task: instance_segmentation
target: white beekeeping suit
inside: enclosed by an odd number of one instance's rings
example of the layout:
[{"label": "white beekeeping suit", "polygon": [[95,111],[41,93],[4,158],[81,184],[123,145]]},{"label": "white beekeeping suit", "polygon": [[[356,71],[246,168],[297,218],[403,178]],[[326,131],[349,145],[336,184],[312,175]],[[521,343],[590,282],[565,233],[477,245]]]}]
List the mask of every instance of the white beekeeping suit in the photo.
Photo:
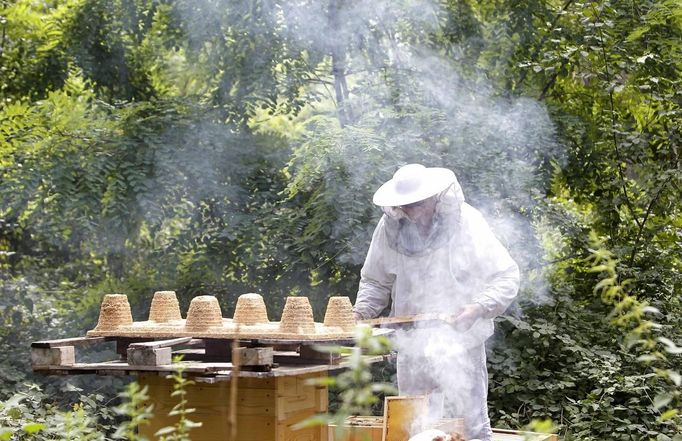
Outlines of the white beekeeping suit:
[{"label": "white beekeeping suit", "polygon": [[[374,202],[383,207],[385,213],[376,227],[364,265],[354,310],[358,319],[376,318],[390,303],[392,316],[431,313],[457,314],[465,309],[469,320],[455,323],[403,330],[396,333],[398,384],[401,395],[440,394],[444,400],[445,417],[464,417],[468,438],[491,439],[492,434],[487,412],[487,374],[484,341],[493,334],[493,318],[503,313],[517,294],[519,282],[518,267],[502,244],[497,240],[479,211],[467,204],[455,176],[450,170],[411,164],[403,167],[375,193]],[[426,230],[407,213],[414,213],[412,206],[417,201],[428,201],[433,209]]]}]

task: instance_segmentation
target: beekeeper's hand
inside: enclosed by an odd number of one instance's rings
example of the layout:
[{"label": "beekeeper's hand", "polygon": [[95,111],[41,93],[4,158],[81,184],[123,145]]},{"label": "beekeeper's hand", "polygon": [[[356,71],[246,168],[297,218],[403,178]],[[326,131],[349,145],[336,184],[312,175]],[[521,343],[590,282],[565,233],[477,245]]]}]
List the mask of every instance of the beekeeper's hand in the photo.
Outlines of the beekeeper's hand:
[{"label": "beekeeper's hand", "polygon": [[453,325],[458,332],[465,332],[469,330],[479,318],[481,318],[485,312],[483,306],[477,303],[463,305],[459,310],[458,313],[454,318]]}]

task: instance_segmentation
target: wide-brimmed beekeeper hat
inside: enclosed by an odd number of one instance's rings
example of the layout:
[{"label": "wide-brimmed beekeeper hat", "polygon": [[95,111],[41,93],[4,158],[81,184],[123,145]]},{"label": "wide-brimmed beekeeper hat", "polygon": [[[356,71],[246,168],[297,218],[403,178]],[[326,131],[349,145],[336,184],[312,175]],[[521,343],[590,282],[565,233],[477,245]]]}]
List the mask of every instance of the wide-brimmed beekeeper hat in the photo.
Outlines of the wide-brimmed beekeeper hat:
[{"label": "wide-brimmed beekeeper hat", "polygon": [[405,205],[417,202],[426,199],[439,193],[445,190],[456,181],[455,173],[448,169],[437,167],[426,167],[420,164],[408,164],[398,169],[390,180],[383,184],[374,194],[373,199],[373,203],[379,206],[386,207],[393,207]]}]

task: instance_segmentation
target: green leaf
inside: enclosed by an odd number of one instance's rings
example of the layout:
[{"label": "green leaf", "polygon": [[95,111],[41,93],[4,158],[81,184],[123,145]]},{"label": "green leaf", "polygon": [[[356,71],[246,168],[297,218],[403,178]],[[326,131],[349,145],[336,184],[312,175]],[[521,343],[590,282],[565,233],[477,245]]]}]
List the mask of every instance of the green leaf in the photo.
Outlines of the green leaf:
[{"label": "green leaf", "polygon": [[47,427],[45,424],[41,423],[30,423],[28,424],[27,424],[22,427],[23,431],[29,434],[32,434],[40,431],[45,429]]},{"label": "green leaf", "polygon": [[304,420],[292,426],[292,429],[295,430],[313,427],[326,426],[330,421],[330,417],[326,415],[315,415]]},{"label": "green leaf", "polygon": [[673,354],[682,354],[682,347],[678,346],[671,340],[665,337],[658,337],[657,340],[665,345],[665,348],[666,352]]},{"label": "green leaf", "polygon": [[176,428],[173,426],[167,426],[158,430],[155,434],[156,437],[158,437],[170,434],[171,433],[175,432]]},{"label": "green leaf", "polygon": [[666,421],[671,419],[675,417],[680,413],[677,409],[670,409],[661,414],[660,419],[662,421]]},{"label": "green leaf", "polygon": [[655,397],[653,401],[653,405],[656,410],[658,410],[668,405],[673,399],[674,398],[672,394],[668,393],[663,393],[665,394],[660,394]]},{"label": "green leaf", "polygon": [[634,41],[638,39],[645,34],[650,31],[650,27],[648,26],[642,26],[635,28],[627,37],[628,42],[629,41]]},{"label": "green leaf", "polygon": [[682,376],[679,372],[671,370],[667,370],[667,374],[673,383],[678,387],[682,385]]},{"label": "green leaf", "polygon": [[655,57],[651,54],[646,54],[642,56],[637,58],[636,61],[639,63],[645,63],[647,59],[649,59]]}]

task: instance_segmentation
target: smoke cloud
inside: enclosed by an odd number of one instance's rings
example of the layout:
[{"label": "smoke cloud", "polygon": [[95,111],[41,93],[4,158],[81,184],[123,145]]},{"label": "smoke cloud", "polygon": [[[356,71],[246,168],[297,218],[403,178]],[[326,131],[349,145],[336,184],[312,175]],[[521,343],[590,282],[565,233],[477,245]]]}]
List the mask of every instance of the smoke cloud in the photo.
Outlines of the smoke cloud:
[{"label": "smoke cloud", "polygon": [[[545,107],[534,99],[504,95],[481,74],[477,76],[454,55],[467,52],[456,47],[441,52],[430,45],[428,36],[440,29],[443,23],[441,3],[433,1],[408,2],[366,1],[347,3],[308,1],[261,4],[261,8],[272,8],[264,23],[253,19],[247,5],[241,12],[234,2],[203,1],[187,3],[180,11],[182,20],[193,41],[206,41],[207,23],[218,23],[225,28],[235,25],[250,38],[265,30],[267,38],[301,62],[313,64],[315,76],[311,76],[308,93],[324,97],[306,113],[328,118],[306,120],[307,134],[291,142],[295,157],[287,166],[294,179],[315,169],[328,190],[326,203],[336,211],[329,236],[346,247],[335,257],[341,264],[362,265],[380,209],[371,205],[371,193],[401,165],[413,162],[450,168],[457,174],[468,202],[483,213],[499,239],[504,243],[525,274],[542,263],[542,256],[530,218],[547,177],[537,171],[550,160],[562,162],[562,146],[556,141],[555,130]],[[462,366],[452,366],[452,361],[468,354],[472,347],[466,336],[449,328],[418,329],[405,338],[405,333],[397,333],[396,348],[405,353],[423,353],[432,364],[426,367],[442,391],[461,390],[471,379]],[[523,278],[521,290],[526,300],[537,303],[550,302],[543,280]],[[439,295],[438,311],[454,311],[459,307],[458,300]],[[189,151],[181,160],[201,170],[201,160],[210,165],[215,159],[205,156],[200,160]],[[222,176],[206,174],[198,188],[220,180]],[[233,60],[208,60],[217,69]],[[258,59],[256,65],[268,66],[268,60]],[[233,87],[232,82],[218,87]],[[346,120],[336,121],[341,113]],[[453,288],[443,286],[443,293]]]}]

